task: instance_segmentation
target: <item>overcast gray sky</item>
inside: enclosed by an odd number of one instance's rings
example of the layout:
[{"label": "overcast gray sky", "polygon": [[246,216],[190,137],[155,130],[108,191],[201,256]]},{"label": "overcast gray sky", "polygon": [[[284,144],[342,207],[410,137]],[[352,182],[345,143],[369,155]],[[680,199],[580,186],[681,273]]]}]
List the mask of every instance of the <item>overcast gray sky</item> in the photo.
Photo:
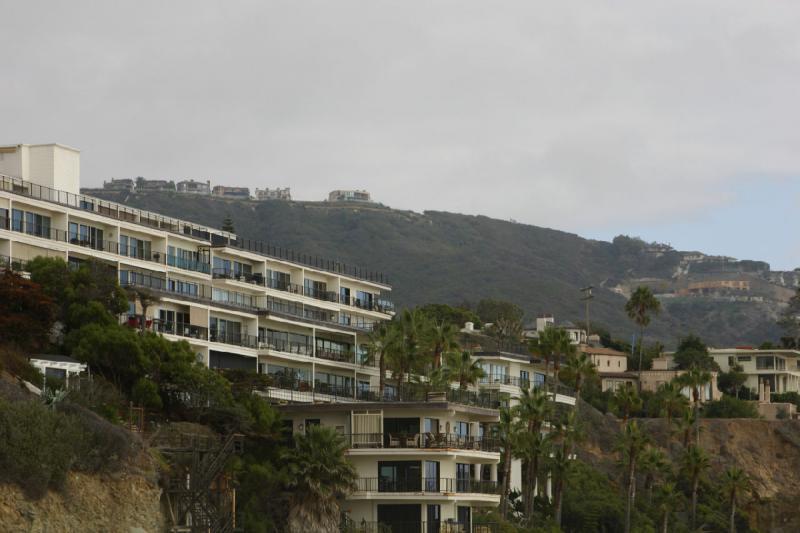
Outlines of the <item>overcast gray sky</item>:
[{"label": "overcast gray sky", "polygon": [[443,210],[486,215],[557,228],[607,240],[620,232],[670,242],[677,247],[771,261],[774,269],[800,267],[800,241],[794,220],[800,203],[800,105],[800,4],[794,2],[717,1],[615,2],[362,1],[138,2],[49,2],[0,0],[0,143],[59,142],[81,148],[83,185],[96,186],[109,177],[192,178],[253,187],[290,186],[296,199],[321,199],[333,188],[368,188],[376,199],[397,208]]}]

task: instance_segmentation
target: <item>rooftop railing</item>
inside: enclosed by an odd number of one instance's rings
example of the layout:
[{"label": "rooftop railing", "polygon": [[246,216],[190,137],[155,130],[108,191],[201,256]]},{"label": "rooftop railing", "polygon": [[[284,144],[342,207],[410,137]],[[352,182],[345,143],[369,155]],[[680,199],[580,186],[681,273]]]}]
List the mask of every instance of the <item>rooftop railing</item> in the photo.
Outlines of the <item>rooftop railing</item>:
[{"label": "rooftop railing", "polygon": [[207,227],[186,221],[165,216],[94,197],[62,191],[6,175],[0,175],[0,190],[9,192],[30,198],[94,213],[117,220],[129,222],[181,235],[189,236],[206,241],[215,246],[228,246],[265,256],[311,267],[316,269],[367,281],[389,285],[389,279],[383,273],[372,271],[314,255],[302,254],[286,248],[274,246],[264,242],[240,238],[219,230],[212,230]]}]

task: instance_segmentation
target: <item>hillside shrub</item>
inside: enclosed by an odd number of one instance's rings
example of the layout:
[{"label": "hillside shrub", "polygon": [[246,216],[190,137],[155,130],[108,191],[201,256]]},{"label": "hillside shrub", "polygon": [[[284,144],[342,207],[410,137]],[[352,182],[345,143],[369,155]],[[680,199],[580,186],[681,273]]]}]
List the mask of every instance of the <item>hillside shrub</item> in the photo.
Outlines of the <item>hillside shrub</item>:
[{"label": "hillside shrub", "polygon": [[739,399],[729,396],[724,396],[718,401],[707,402],[703,408],[703,416],[707,418],[758,418],[759,416],[755,403]]},{"label": "hillside shrub", "polygon": [[28,497],[35,499],[42,498],[49,488],[60,489],[66,480],[67,474],[76,460],[75,443],[81,439],[80,428],[73,417],[54,411],[35,401],[22,401],[10,403],[0,400],[0,481],[17,484],[22,488]]}]

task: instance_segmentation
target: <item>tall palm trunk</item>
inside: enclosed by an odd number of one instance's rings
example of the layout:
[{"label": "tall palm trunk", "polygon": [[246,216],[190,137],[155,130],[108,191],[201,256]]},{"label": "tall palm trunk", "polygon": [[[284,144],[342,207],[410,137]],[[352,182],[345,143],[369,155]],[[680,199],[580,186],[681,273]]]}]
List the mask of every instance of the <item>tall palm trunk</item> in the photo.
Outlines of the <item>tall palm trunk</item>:
[{"label": "tall palm trunk", "polygon": [[662,521],[662,533],[668,533],[668,525],[669,511],[665,510]]},{"label": "tall palm trunk", "polygon": [[379,396],[381,400],[383,400],[385,385],[386,365],[385,354],[381,353],[379,364]]},{"label": "tall palm trunk", "polygon": [[642,374],[643,350],[643,338],[644,326],[640,326],[639,349],[639,354],[638,377],[638,383],[639,391],[641,394],[642,388],[641,376]]},{"label": "tall palm trunk", "polygon": [[731,510],[729,520],[729,533],[736,533],[735,519],[736,507],[736,501],[735,494],[732,494],[731,499]]},{"label": "tall palm trunk", "polygon": [[636,483],[635,474],[635,460],[631,459],[628,469],[628,484],[626,508],[625,529],[625,533],[630,533],[631,527],[631,521],[632,509],[634,504]]},{"label": "tall palm trunk", "polygon": [[699,476],[693,479],[692,488],[691,514],[691,523],[693,531],[696,527],[696,521],[697,501],[699,481]]},{"label": "tall palm trunk", "polygon": [[563,491],[563,473],[561,473],[556,481],[554,491],[554,516],[556,523],[560,529],[561,523],[562,513]]},{"label": "tall palm trunk", "polygon": [[503,518],[507,518],[508,506],[508,501],[510,489],[511,462],[512,460],[512,451],[510,446],[506,445],[504,452],[503,483],[502,493],[501,514]]}]

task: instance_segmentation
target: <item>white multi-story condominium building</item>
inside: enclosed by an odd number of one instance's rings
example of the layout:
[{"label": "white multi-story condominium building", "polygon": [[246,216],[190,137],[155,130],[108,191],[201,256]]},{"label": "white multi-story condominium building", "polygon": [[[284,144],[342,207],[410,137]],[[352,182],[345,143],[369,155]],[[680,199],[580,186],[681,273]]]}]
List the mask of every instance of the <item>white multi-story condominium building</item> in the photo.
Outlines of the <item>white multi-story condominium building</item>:
[{"label": "white multi-story condominium building", "polygon": [[269,189],[270,188],[261,189],[255,188],[255,199],[259,201],[278,200],[282,200],[291,201],[291,196],[290,187],[281,188]]},{"label": "white multi-story condominium building", "polygon": [[372,202],[370,193],[365,190],[334,190],[329,193],[328,200],[330,202],[361,202],[368,203]]},{"label": "white multi-story condominium building", "polygon": [[[79,192],[79,152],[59,145],[15,145],[0,148],[0,264],[24,271],[26,261],[39,256],[60,257],[73,264],[96,259],[116,271],[121,286],[148,293],[154,299],[144,310],[136,298],[124,319],[134,326],[147,328],[170,339],[187,341],[203,364],[216,368],[248,369],[271,375],[271,386],[260,393],[278,405],[294,433],[316,423],[342,432],[349,444],[348,455],[359,472],[357,489],[344,505],[353,525],[378,532],[377,523],[396,524],[395,531],[484,531],[471,526],[477,509],[499,504],[498,477],[499,450],[491,435],[502,405],[514,405],[523,386],[543,384],[546,375],[524,347],[517,350],[495,347],[483,336],[471,345],[486,370],[488,377],[468,390],[449,389],[443,392],[404,389],[389,381],[381,392],[376,364],[367,357],[366,344],[374,323],[392,318],[393,307],[386,297],[391,288],[382,275],[348,268],[338,263],[304,256],[260,243],[244,241],[233,234],[84,195]],[[575,405],[567,390],[552,390],[554,400],[563,406]],[[511,488],[521,487],[520,463],[512,464]]]},{"label": "white multi-story condominium building", "polygon": [[523,333],[526,338],[538,338],[539,334],[547,328],[553,327],[564,330],[567,334],[572,344],[574,345],[587,344],[587,339],[586,330],[579,327],[569,321],[556,324],[553,315],[541,315],[536,318],[535,323],[525,327]]},{"label": "white multi-story condominium building", "polygon": [[750,389],[755,393],[760,390],[758,386],[764,383],[769,383],[769,390],[773,393],[800,392],[800,351],[787,349],[722,348],[724,349],[709,349],[710,354],[723,372],[728,372],[735,365],[739,365],[747,376],[744,386]]},{"label": "white multi-story condominium building", "polygon": [[73,264],[95,258],[117,271],[121,286],[146,290],[157,298],[144,315],[139,304],[132,304],[128,320],[176,340],[187,340],[201,361],[210,367],[251,369],[274,375],[278,386],[353,395],[357,386],[377,385],[377,368],[363,363],[365,340],[374,323],[392,317],[391,303],[384,297],[391,289],[379,274],[347,270],[340,263],[302,256],[263,244],[239,239],[235,235],[76,193],[79,189],[79,154],[76,150],[58,145],[19,145],[0,148],[0,261],[22,269],[26,261],[38,256],[60,257]]}]

